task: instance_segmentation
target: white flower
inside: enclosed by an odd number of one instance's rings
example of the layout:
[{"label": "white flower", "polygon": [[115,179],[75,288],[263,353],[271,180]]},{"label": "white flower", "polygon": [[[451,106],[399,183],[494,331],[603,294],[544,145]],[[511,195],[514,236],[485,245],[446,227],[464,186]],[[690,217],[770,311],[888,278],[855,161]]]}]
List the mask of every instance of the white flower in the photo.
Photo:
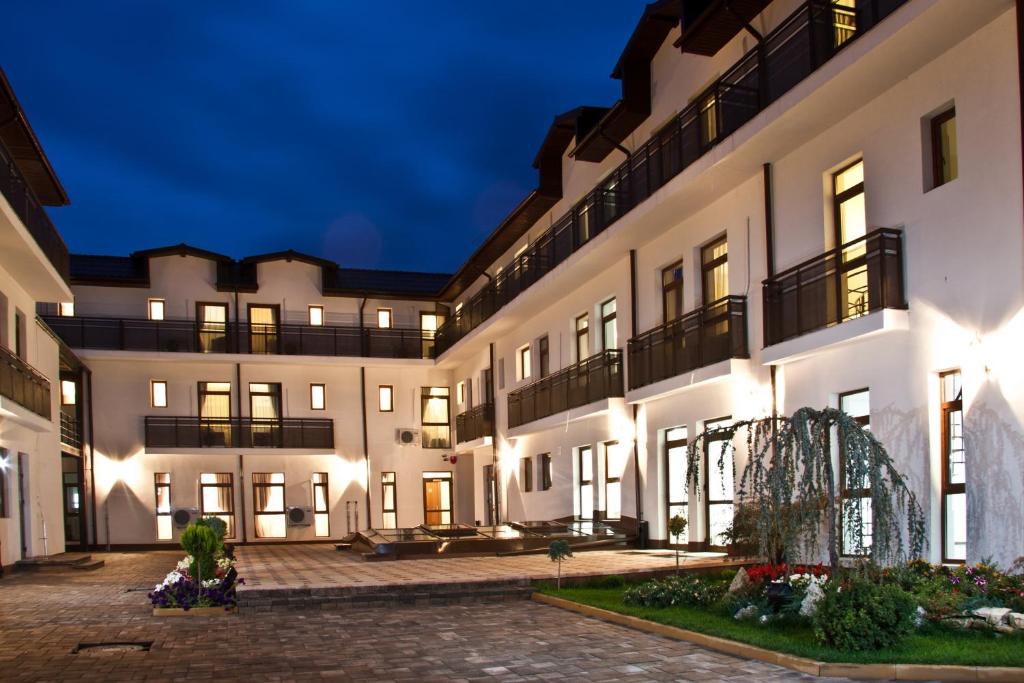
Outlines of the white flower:
[{"label": "white flower", "polygon": [[202,588],[211,588],[219,586],[220,580],[215,578],[214,579],[210,579],[202,581]]},{"label": "white flower", "polygon": [[174,570],[169,573],[163,581],[162,586],[165,587],[175,584],[185,579],[185,577],[182,573],[177,570]]}]

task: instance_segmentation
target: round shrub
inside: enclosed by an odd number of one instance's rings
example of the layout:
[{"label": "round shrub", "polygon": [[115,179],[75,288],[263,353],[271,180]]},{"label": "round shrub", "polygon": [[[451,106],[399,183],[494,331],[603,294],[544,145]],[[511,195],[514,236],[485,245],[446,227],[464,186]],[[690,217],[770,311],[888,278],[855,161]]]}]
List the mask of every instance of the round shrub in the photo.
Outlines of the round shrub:
[{"label": "round shrub", "polygon": [[719,602],[724,596],[727,590],[727,583],[694,575],[671,576],[663,580],[652,580],[626,589],[623,595],[623,601],[629,605],[661,608],[676,605],[709,606]]},{"label": "round shrub", "polygon": [[180,543],[183,549],[193,558],[189,570],[190,577],[194,580],[204,580],[214,578],[215,562],[214,555],[220,545],[217,535],[210,527],[200,524],[191,524],[181,534]]},{"label": "round shrub", "polygon": [[907,592],[894,585],[880,585],[858,576],[839,586],[837,581],[829,584],[813,618],[813,622],[816,638],[823,644],[843,651],[854,651],[878,649],[897,645],[914,630],[915,599]]}]

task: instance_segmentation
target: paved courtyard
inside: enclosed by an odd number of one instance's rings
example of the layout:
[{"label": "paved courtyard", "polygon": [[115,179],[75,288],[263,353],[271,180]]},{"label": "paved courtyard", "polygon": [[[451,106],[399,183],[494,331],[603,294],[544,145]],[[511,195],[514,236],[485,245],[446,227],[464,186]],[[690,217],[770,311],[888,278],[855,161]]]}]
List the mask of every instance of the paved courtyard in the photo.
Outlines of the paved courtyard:
[{"label": "paved courtyard", "polygon": [[[171,619],[151,617],[144,592],[126,592],[134,588],[151,588],[177,559],[179,552],[97,554],[108,564],[96,572],[14,574],[0,580],[0,679],[15,681],[216,681],[369,680],[457,681],[461,680],[696,681],[824,681],[758,662],[746,661],[529,602],[295,613]],[[97,654],[70,654],[77,643],[99,641],[152,641],[152,651]],[[431,567],[427,562],[409,562],[421,572]]]}]

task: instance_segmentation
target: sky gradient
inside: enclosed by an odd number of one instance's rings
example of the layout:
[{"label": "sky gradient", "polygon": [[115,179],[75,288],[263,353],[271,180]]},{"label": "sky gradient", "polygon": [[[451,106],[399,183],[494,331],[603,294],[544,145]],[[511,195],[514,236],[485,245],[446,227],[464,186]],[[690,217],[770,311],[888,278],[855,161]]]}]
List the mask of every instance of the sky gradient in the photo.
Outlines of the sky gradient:
[{"label": "sky gradient", "polygon": [[645,4],[626,0],[561,0],[472,3],[465,0],[369,2],[350,0],[290,2],[132,2],[20,2],[7,7],[9,31],[0,45],[0,60],[73,204],[49,211],[73,253],[116,254],[182,242],[237,257],[292,248],[338,261],[344,266],[453,272],[537,182],[531,162],[554,115],[580,105],[608,106],[619,96],[619,82],[608,77]]}]

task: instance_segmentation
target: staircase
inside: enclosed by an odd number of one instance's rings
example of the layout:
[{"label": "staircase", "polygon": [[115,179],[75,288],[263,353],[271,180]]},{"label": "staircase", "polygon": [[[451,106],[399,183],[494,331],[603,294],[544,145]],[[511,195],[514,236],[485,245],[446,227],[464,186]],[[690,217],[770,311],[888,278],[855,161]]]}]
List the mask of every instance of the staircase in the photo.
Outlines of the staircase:
[{"label": "staircase", "polygon": [[86,553],[61,553],[56,555],[40,557],[35,557],[19,560],[13,565],[17,571],[64,571],[68,570],[85,571],[93,571],[104,566],[104,560],[93,559],[91,555]]}]

